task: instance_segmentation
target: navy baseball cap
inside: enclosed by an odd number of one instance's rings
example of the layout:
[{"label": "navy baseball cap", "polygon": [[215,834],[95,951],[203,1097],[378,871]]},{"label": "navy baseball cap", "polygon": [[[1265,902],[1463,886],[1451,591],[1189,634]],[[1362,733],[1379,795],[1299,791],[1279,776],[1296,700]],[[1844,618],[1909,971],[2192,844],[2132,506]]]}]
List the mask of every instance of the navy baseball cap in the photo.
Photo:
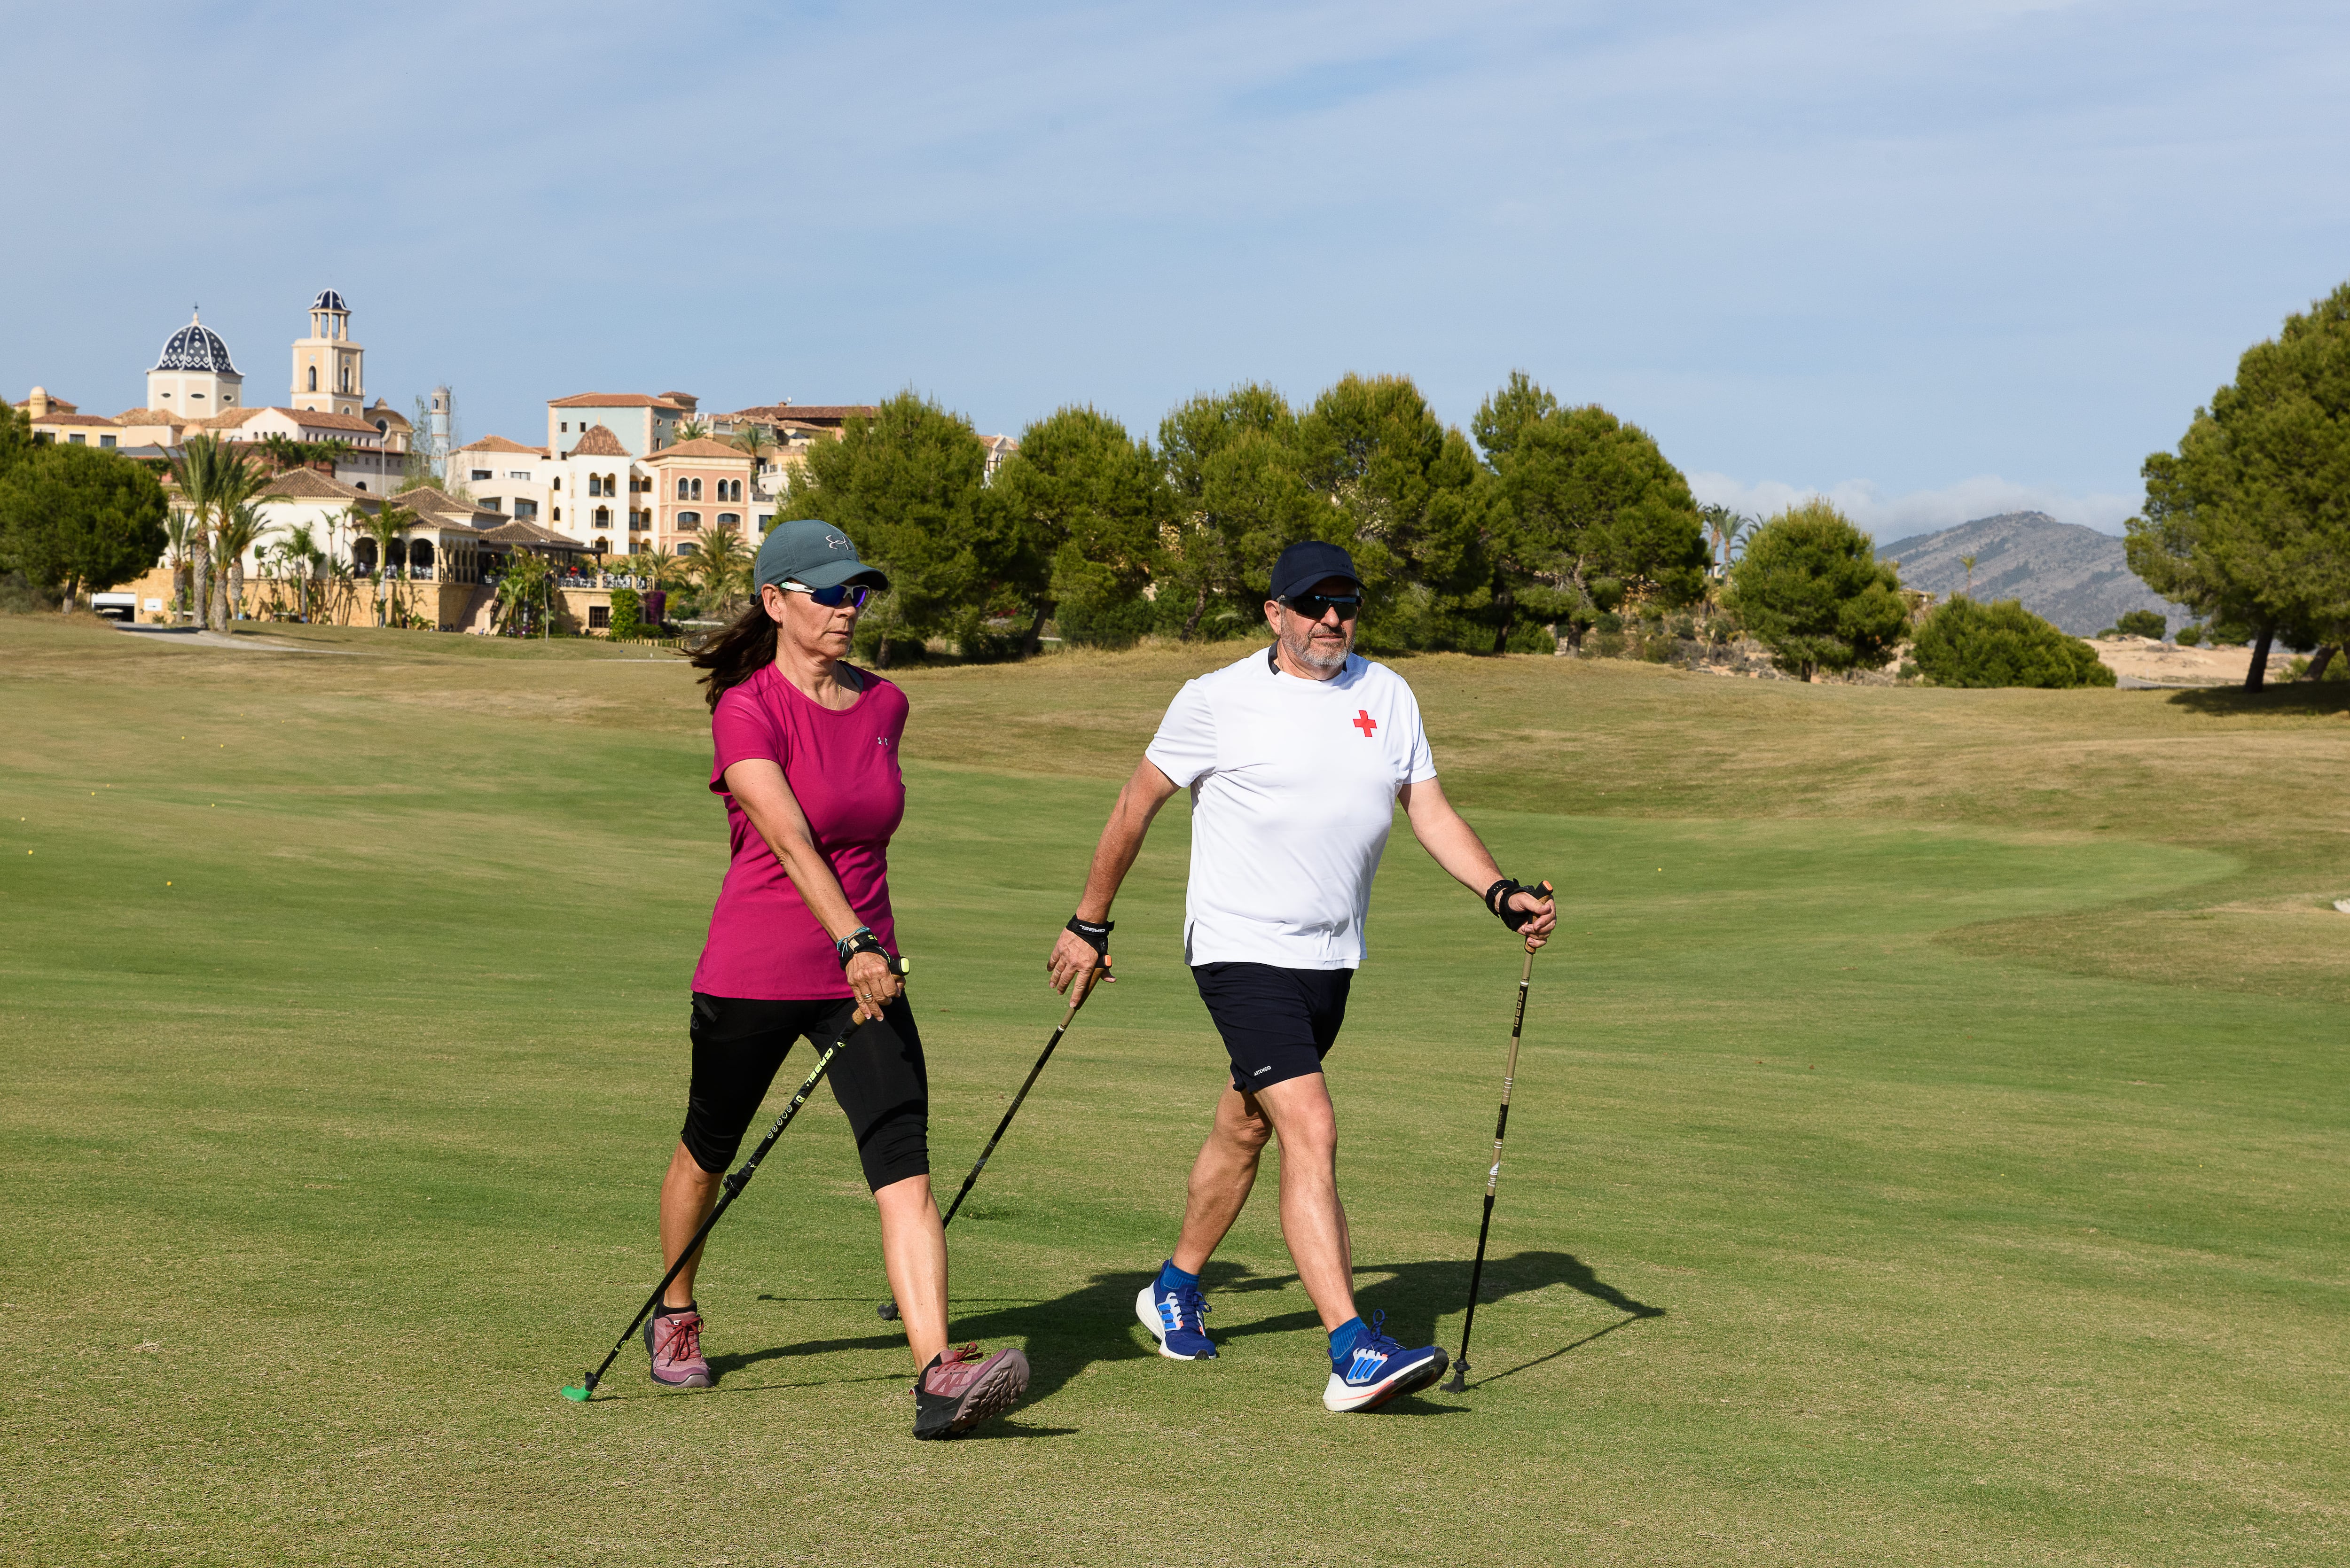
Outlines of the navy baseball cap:
[{"label": "navy baseball cap", "polygon": [[855,545],[840,529],[816,519],[798,519],[775,523],[757,553],[754,584],[758,589],[792,581],[814,589],[862,581],[886,592],[889,584],[884,573],[860,561]]},{"label": "navy baseball cap", "polygon": [[1304,541],[1288,546],[1276,561],[1272,573],[1270,597],[1284,601],[1308,591],[1324,579],[1334,576],[1347,578],[1360,590],[1361,581],[1347,551],[1335,545],[1318,541]]}]

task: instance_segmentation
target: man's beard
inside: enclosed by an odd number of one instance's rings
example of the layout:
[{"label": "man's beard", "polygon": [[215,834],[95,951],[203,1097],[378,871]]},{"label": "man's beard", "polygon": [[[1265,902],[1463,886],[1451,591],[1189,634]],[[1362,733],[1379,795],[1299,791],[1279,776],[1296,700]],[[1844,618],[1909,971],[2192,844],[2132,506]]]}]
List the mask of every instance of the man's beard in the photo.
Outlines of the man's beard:
[{"label": "man's beard", "polygon": [[1295,663],[1320,671],[1333,673],[1342,670],[1351,650],[1354,631],[1350,625],[1344,631],[1337,645],[1315,644],[1313,639],[1314,623],[1295,625],[1293,632],[1285,633],[1281,639],[1284,649]]}]

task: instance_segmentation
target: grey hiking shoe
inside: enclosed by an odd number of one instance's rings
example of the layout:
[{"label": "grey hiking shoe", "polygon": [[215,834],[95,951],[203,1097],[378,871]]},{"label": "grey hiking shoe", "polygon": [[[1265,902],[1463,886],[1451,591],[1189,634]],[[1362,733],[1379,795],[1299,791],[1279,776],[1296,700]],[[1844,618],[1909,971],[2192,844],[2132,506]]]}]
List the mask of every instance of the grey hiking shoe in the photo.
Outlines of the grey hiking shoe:
[{"label": "grey hiking shoe", "polygon": [[943,1350],[920,1374],[914,1387],[917,1412],[913,1436],[925,1439],[956,1438],[1012,1407],[1027,1388],[1031,1370],[1023,1351],[1010,1346],[988,1355],[974,1344]]}]

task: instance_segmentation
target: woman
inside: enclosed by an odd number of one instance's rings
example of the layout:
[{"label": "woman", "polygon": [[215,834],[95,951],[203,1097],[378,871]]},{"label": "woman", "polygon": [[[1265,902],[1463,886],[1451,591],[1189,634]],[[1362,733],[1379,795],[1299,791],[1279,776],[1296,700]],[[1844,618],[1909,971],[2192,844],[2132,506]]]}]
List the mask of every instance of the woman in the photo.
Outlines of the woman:
[{"label": "woman", "polygon": [[[710,787],[726,801],[733,855],[692,984],[692,1072],[686,1120],[660,1195],[663,1262],[673,1264],[717,1199],[724,1172],[788,1050],[804,1034],[819,1048],[855,1031],[828,1074],[879,1210],[884,1263],[917,1366],[915,1437],[952,1438],[1009,1407],[1025,1389],[1030,1373],[1022,1351],[947,1346],[947,1252],[928,1174],[926,1066],[910,1005],[888,963],[896,945],[886,879],[888,842],[903,815],[904,789],[897,754],[909,704],[896,685],[842,662],[867,594],[888,584],[837,528],[815,520],[777,523],[755,558],[756,604],[694,655],[712,704],[714,754]],[[692,1290],[699,1257],[680,1272],[645,1331],[654,1380],[678,1387],[711,1384]]]}]

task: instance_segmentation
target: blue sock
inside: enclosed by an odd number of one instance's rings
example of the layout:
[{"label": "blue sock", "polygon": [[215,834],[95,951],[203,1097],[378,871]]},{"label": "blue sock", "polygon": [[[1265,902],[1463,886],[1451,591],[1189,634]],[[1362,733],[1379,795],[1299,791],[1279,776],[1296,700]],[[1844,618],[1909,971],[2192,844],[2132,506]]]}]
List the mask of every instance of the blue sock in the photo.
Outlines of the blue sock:
[{"label": "blue sock", "polygon": [[1177,1269],[1170,1258],[1163,1264],[1159,1275],[1158,1287],[1160,1292],[1186,1289],[1197,1289],[1200,1275]]},{"label": "blue sock", "polygon": [[1330,1334],[1328,1337],[1330,1357],[1335,1366],[1351,1356],[1357,1344],[1367,1332],[1367,1327],[1360,1317],[1357,1316]]}]

